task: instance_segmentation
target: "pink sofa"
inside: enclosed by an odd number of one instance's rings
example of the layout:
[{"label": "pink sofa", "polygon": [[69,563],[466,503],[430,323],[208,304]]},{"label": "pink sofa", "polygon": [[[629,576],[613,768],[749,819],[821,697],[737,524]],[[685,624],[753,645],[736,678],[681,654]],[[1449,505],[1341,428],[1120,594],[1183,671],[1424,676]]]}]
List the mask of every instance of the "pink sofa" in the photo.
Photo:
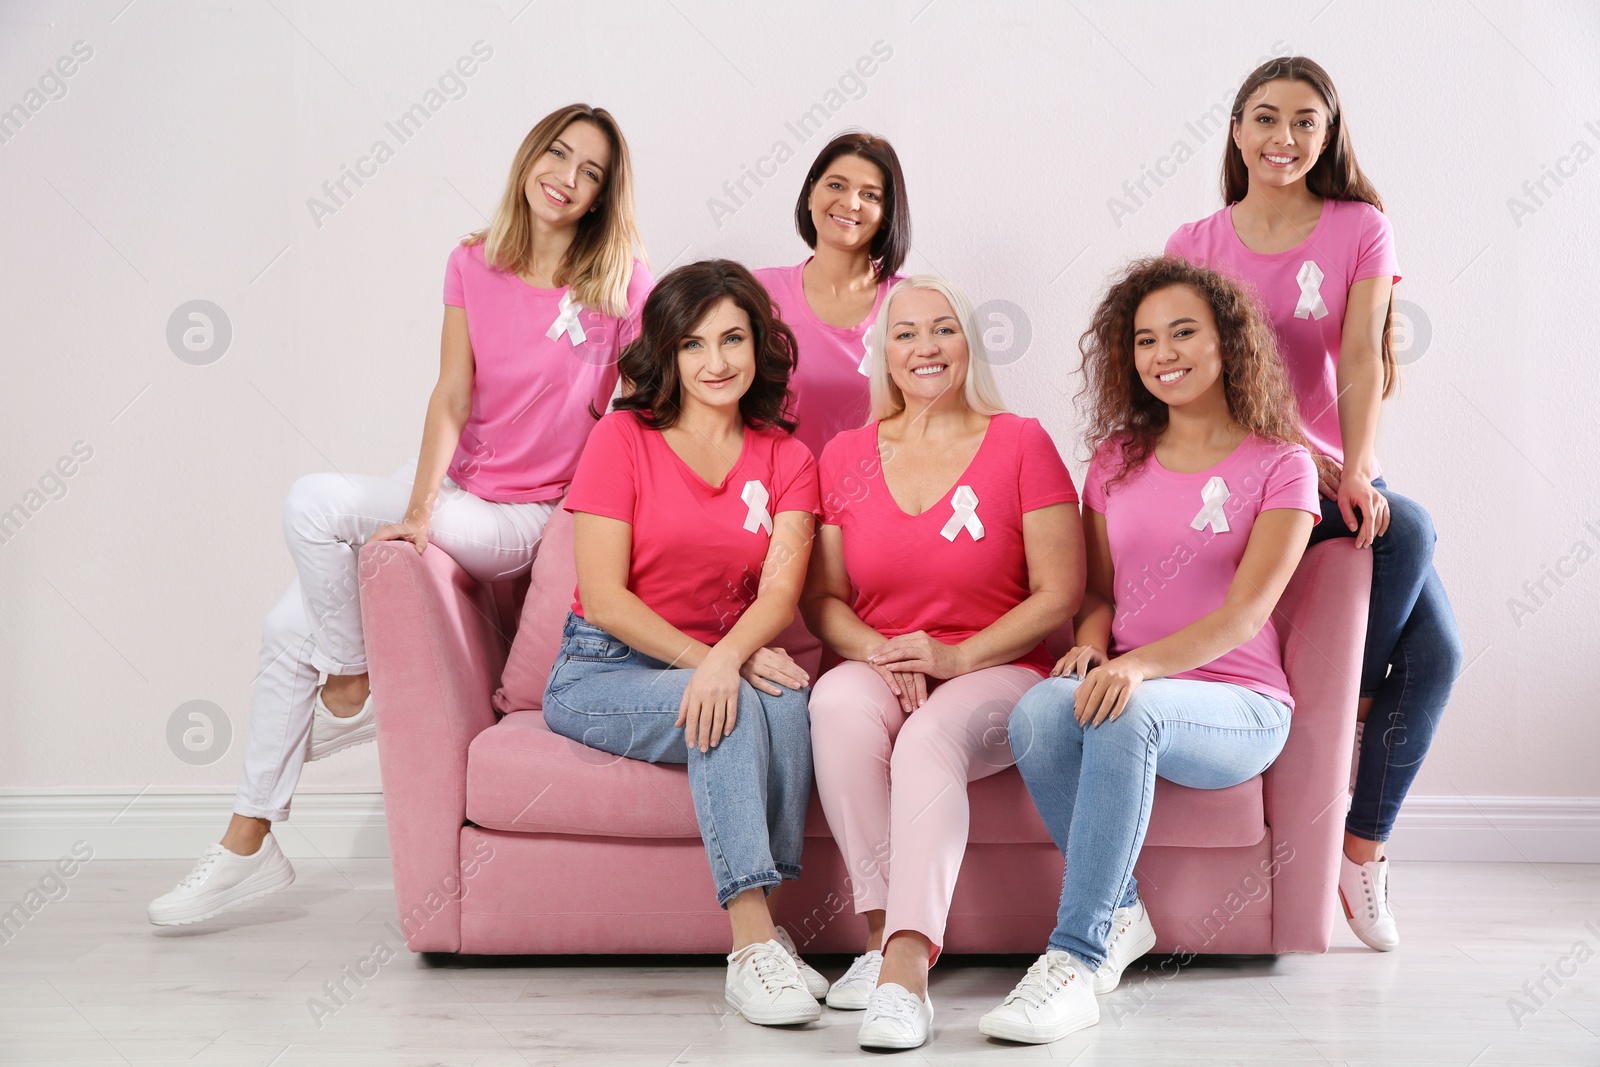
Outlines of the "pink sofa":
[{"label": "pink sofa", "polygon": [[[558,511],[531,579],[485,587],[473,581],[441,550],[388,541],[363,547],[361,598],[376,704],[378,741],[394,879],[402,927],[412,951],[464,953],[725,953],[728,935],[698,836],[685,769],[615,758],[549,732],[539,710],[511,710],[497,692],[526,594],[531,600],[516,653],[523,688],[548,672],[573,586],[571,515]],[[1200,792],[1160,780],[1137,875],[1158,936],[1158,953],[1324,952],[1336,917],[1335,891],[1370,574],[1370,555],[1343,538],[1309,549],[1276,614],[1296,706],[1287,747],[1267,773],[1230,789]],[[1040,952],[1054,921],[1063,866],[1014,768],[973,784],[970,840],[948,923],[947,952]],[[784,886],[777,914],[805,952],[859,952],[866,928],[850,909],[844,864],[814,796],[800,880]]]}]

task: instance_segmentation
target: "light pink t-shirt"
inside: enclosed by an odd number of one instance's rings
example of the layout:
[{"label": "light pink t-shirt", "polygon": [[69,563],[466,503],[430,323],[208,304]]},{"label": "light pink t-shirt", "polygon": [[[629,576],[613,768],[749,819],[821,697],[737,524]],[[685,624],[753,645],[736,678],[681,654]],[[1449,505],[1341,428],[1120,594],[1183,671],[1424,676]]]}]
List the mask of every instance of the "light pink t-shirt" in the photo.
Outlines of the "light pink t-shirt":
[{"label": "light pink t-shirt", "polygon": [[853,327],[836,327],[819,319],[804,296],[801,265],[765,268],[753,272],[769,293],[781,317],[794,333],[798,344],[798,365],[789,385],[795,396],[794,414],[799,424],[794,434],[819,458],[825,445],[841,430],[860,428],[869,416],[869,379],[864,370],[868,336],[890,286],[903,276],[894,275],[880,283],[872,310],[863,322]]},{"label": "light pink t-shirt", "polygon": [[[1121,468],[1119,437],[1100,445],[1085,476],[1084,506],[1104,515],[1113,568],[1114,616],[1110,654],[1116,656],[1164,638],[1221,606],[1237,572],[1258,515],[1268,509],[1303,509],[1320,521],[1316,470],[1305,447],[1270,441],[1251,435],[1220,463],[1197,473],[1177,473],[1164,469],[1153,453],[1122,481],[1107,485]],[[1170,677],[1191,678],[1235,683],[1293,706],[1283,668],[1277,632],[1270,618],[1252,639],[1202,666]]]},{"label": "light pink t-shirt", "polygon": [[1229,207],[1179,228],[1167,241],[1165,251],[1254,287],[1271,318],[1291,384],[1299,401],[1305,434],[1316,451],[1343,463],[1344,453],[1338,415],[1336,374],[1349,289],[1356,281],[1385,276],[1400,280],[1391,224],[1384,214],[1364,202],[1328,199],[1309,238],[1291,250],[1269,254],[1250,251],[1236,235]]},{"label": "light pink t-shirt", "polygon": [[634,263],[628,290],[628,316],[619,319],[580,307],[575,315],[585,340],[576,344],[571,330],[548,337],[568,288],[542,289],[527,285],[516,274],[487,267],[481,244],[457,246],[450,255],[444,285],[444,304],[465,308],[474,363],[471,412],[447,472],[463,488],[485,500],[496,502],[546,501],[558,497],[569,482],[595,420],[589,408],[604,413],[618,379],[617,361],[623,347],[637,335],[643,304],[654,282],[650,271],[639,260]]},{"label": "light pink t-shirt", "polygon": [[[631,410],[607,413],[594,427],[563,505],[567,511],[595,514],[630,523],[633,528],[627,587],[656,613],[689,636],[714,646],[756,598],[776,516],[781,512],[818,512],[817,467],[809,451],[789,434],[779,429],[745,429],[740,456],[720,485],[709,485],[672,450],[660,431],[650,430]],[[581,599],[575,590],[572,611],[583,618]]]},{"label": "light pink t-shirt", "polygon": [[[1052,505],[1078,501],[1075,486],[1052,440],[1037,420],[1007,413],[993,416],[978,450],[967,469],[938,502],[918,516],[907,515],[893,499],[882,476],[876,423],[839,433],[825,448],[820,465],[823,523],[840,527],[846,571],[855,592],[854,609],[860,619],[887,637],[922,630],[946,643],[957,643],[988,627],[1031,595],[1023,534],[1023,514]],[[1053,663],[1043,642],[1013,662],[1046,675]],[[965,488],[977,501],[966,510],[958,508]]]}]

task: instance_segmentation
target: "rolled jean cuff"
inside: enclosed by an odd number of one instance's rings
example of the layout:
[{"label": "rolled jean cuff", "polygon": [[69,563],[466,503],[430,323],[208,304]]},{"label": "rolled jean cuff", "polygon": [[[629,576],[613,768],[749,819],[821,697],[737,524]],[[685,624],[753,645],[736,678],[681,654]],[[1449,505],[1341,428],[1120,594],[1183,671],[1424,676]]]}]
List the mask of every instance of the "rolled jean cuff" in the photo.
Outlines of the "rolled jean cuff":
[{"label": "rolled jean cuff", "polygon": [[233,806],[233,813],[242,817],[266,819],[273,822],[287,821],[289,817],[289,811],[288,807],[277,809],[237,803]]},{"label": "rolled jean cuff", "polygon": [[797,864],[790,864],[782,862],[775,862],[774,867],[784,880],[796,880],[801,877],[802,870],[801,866]]},{"label": "rolled jean cuff", "polygon": [[781,877],[775,869],[760,873],[748,875],[718,888],[718,905],[725,908],[734,897],[747,890],[758,886],[764,888],[776,886],[782,881]]},{"label": "rolled jean cuff", "polygon": [[331,677],[336,676],[358,675],[368,673],[368,665],[365,659],[349,662],[342,662],[326,655],[319,648],[313,647],[310,658],[312,666]]}]

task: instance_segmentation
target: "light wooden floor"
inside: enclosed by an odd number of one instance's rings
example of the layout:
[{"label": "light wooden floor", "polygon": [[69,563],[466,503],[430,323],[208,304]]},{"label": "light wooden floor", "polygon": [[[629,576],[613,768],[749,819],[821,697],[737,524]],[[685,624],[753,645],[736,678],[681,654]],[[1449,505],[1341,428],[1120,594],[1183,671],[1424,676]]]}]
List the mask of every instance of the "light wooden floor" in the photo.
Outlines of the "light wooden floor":
[{"label": "light wooden floor", "polygon": [[[281,1067],[451,1064],[490,1067],[591,1063],[618,1067],[883,1062],[854,1044],[860,1014],[826,1011],[821,1022],[796,1032],[758,1028],[730,1014],[721,999],[721,961],[701,958],[633,961],[510,959],[430,968],[402,947],[385,925],[395,914],[386,860],[299,861],[297,884],[259,904],[196,927],[157,930],[146,923],[143,906],[186,872],[183,861],[94,861],[0,950],[0,1062],[7,1064],[124,1064]],[[976,1020],[1009,990],[1028,959],[945,960],[934,972],[935,1038],[904,1062],[960,1063],[1054,1060],[1078,1064],[1392,1064],[1397,1065],[1600,1064],[1600,957],[1600,896],[1600,866],[1398,863],[1393,879],[1405,943],[1396,954],[1370,953],[1341,925],[1328,955],[1199,959],[1170,981],[1150,972],[1130,975],[1102,1004],[1102,1024],[1049,1047],[992,1043],[977,1033]],[[307,1002],[386,939],[398,952],[335,1013],[315,1020]],[[49,865],[0,863],[0,910],[22,899]],[[834,978],[849,961],[826,957],[813,961]],[[1513,996],[1528,1010],[1514,1018]]]}]

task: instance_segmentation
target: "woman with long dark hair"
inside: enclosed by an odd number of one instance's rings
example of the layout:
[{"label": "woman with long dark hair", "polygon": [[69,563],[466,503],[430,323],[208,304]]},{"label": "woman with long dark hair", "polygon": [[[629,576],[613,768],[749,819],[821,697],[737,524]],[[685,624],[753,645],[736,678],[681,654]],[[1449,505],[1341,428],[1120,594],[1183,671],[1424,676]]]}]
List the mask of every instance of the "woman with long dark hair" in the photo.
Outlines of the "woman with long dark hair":
[{"label": "woman with long dark hair", "polygon": [[816,1020],[826,980],[804,965],[772,921],[766,895],[784,880],[798,878],[812,770],[805,671],[769,643],[793,619],[806,572],[818,495],[815,459],[791,434],[788,385],[794,362],[794,337],[772,310],[766,290],[739,264],[719,259],[680,267],[663,277],[645,304],[640,337],[624,353],[621,369],[627,391],[593,431],[563,507],[574,513],[578,589],[542,704],[551,731],[614,755],[654,762],[685,763],[719,904],[727,910],[732,930],[724,997],[746,1020],[770,1026]]},{"label": "woman with long dark hair", "polygon": [[1358,165],[1337,91],[1325,69],[1303,56],[1268,61],[1249,74],[1236,95],[1222,174],[1223,209],[1180,229],[1167,241],[1166,252],[1212,267],[1252,286],[1268,310],[1319,470],[1323,519],[1311,533],[1312,543],[1346,535],[1373,552],[1373,576],[1357,713],[1355,766],[1338,890],[1350,927],[1365,944],[1383,952],[1397,947],[1400,937],[1389,903],[1389,871],[1384,844],[1434,737],[1462,663],[1461,641],[1453,611],[1432,561],[1437,535],[1423,506],[1388,489],[1375,453],[1381,402],[1393,393],[1398,378],[1392,338],[1393,285],[1400,280],[1392,229],[1380,197]]}]

